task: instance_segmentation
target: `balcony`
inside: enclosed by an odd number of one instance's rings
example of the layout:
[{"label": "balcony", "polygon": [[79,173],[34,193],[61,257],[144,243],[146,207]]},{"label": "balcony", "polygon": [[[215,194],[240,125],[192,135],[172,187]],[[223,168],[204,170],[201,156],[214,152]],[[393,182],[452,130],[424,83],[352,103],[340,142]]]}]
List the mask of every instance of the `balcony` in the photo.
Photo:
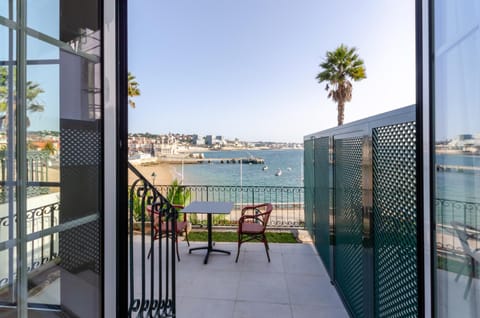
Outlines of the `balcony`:
[{"label": "balcony", "polygon": [[[174,190],[171,186],[153,186],[145,178],[141,179],[130,188],[130,212],[131,228],[135,226],[132,219],[138,219],[137,232],[129,237],[130,280],[129,287],[130,316],[157,312],[166,317],[175,311],[177,317],[307,317],[322,315],[328,317],[349,317],[312,243],[282,244],[269,243],[271,262],[267,261],[263,244],[247,243],[242,245],[239,261],[235,263],[237,244],[216,242],[215,248],[231,251],[231,255],[212,253],[207,264],[203,265],[205,251],[193,251],[190,255],[185,241],[179,241],[180,262],[176,260],[174,241],[170,239],[153,240],[153,257],[147,258],[152,245],[151,224],[145,212],[145,206],[157,203],[163,210],[163,215],[176,219],[176,211],[171,208],[165,199],[173,192],[188,193],[189,201],[234,201],[234,207],[229,216],[214,218],[214,231],[223,230],[234,231],[243,205],[269,201],[275,207],[270,219],[269,229],[287,231],[304,229],[303,188],[287,187],[182,186]],[[187,216],[193,225],[194,230],[205,228],[206,216],[202,214],[191,214]],[[205,246],[206,242],[191,242],[191,247]]]},{"label": "balcony", "polygon": [[[176,263],[176,305],[177,317],[207,317],[211,318],[248,317],[256,318],[261,317],[294,318],[307,317],[349,317],[312,244],[270,244],[271,263],[267,262],[263,244],[247,243],[242,245],[239,261],[235,264],[236,243],[217,243],[216,246],[222,249],[231,251],[233,255],[212,254],[207,265],[203,265],[204,251],[198,251],[188,255],[188,245],[181,241],[179,246],[181,261]],[[136,234],[133,241],[135,277],[141,277],[141,252],[144,247],[147,253],[151,244],[142,245],[141,236]],[[135,298],[141,299],[141,284],[135,284]],[[149,295],[149,274],[146,274],[146,299]],[[191,242],[191,247],[206,245],[205,242]],[[159,270],[158,256],[153,268]],[[153,277],[159,277],[156,271]]]},{"label": "balcony", "polygon": [[[270,226],[286,230],[305,228],[312,234],[314,244],[272,244],[272,263],[266,262],[262,245],[249,244],[242,252],[239,263],[235,264],[232,256],[215,255],[207,266],[202,265],[203,253],[188,255],[186,246],[180,243],[182,262],[175,262],[172,244],[169,267],[177,277],[177,284],[165,287],[177,301],[173,306],[179,316],[214,312],[227,317],[282,317],[321,316],[322,310],[327,311],[326,316],[381,317],[396,314],[413,317],[422,315],[425,294],[430,292],[424,284],[425,252],[433,253],[424,247],[424,211],[420,209],[422,198],[418,189],[419,182],[415,114],[414,105],[305,137],[305,176],[303,188],[295,189],[260,187],[219,187],[215,186],[183,187],[195,201],[234,201],[234,210],[229,218],[217,218],[214,222],[217,228],[224,227],[233,229],[243,205],[262,202],[272,202],[276,211]],[[475,300],[479,292],[479,253],[480,239],[479,220],[480,206],[478,202],[437,197],[432,207],[435,218],[435,258],[432,270],[438,285],[449,286],[448,293],[443,288],[437,295],[448,308],[461,308],[461,316],[470,316],[479,310]],[[136,309],[152,310],[150,299],[163,299],[157,295],[138,294],[141,289],[132,281],[131,295],[138,300]],[[146,235],[144,240],[131,240],[131,254],[134,260],[144,260],[149,242]],[[159,204],[165,208],[165,215],[174,219],[179,214],[161,199]],[[168,277],[168,267],[164,275],[154,271],[162,262],[150,261],[154,276]],[[205,224],[205,217],[192,215],[191,222],[198,227]],[[159,187],[157,196],[168,196],[169,190]],[[236,251],[235,244],[220,244],[225,249]],[[145,189],[154,187],[145,180]],[[136,270],[131,275],[139,275]]]}]

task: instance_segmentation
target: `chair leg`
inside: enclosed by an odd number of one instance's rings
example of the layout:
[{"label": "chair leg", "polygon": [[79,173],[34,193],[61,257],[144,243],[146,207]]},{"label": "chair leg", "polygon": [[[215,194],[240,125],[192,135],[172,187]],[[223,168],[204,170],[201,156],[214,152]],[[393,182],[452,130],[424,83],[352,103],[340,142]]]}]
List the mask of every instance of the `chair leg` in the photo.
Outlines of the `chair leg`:
[{"label": "chair leg", "polygon": [[240,251],[241,241],[241,236],[239,233],[238,238],[238,242],[237,253],[235,261],[237,264],[238,260]]},{"label": "chair leg", "polygon": [[177,259],[180,263],[179,248],[178,239],[178,235],[175,235],[176,252],[177,254]]},{"label": "chair leg", "polygon": [[463,273],[464,269],[469,265],[468,260],[466,260],[459,271],[455,279],[455,282],[459,282],[458,281],[460,277]]},{"label": "chair leg", "polygon": [[151,255],[153,246],[153,242],[152,241],[152,245],[149,250],[147,257],[147,259],[149,259]]},{"label": "chair leg", "polygon": [[264,243],[267,256],[268,262],[270,262],[269,249],[268,243],[266,238],[264,234],[263,239],[263,241]]},{"label": "chair leg", "polygon": [[186,229],[185,231],[185,236],[187,243],[188,246],[190,246],[188,235],[188,233]]}]

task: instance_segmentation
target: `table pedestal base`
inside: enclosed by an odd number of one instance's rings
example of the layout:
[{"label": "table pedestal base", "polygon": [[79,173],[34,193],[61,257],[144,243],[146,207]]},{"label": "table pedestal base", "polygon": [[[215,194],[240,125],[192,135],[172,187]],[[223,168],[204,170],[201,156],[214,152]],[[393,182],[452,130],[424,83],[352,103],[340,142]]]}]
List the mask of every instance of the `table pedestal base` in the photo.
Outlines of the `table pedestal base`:
[{"label": "table pedestal base", "polygon": [[212,215],[208,213],[207,218],[207,222],[208,240],[208,244],[207,246],[192,248],[188,251],[190,255],[192,251],[206,249],[207,251],[204,261],[204,264],[207,264],[210,252],[217,252],[224,253],[229,255],[232,254],[228,251],[213,248],[212,231]]},{"label": "table pedestal base", "polygon": [[204,261],[204,265],[208,263],[209,254],[212,252],[216,252],[223,253],[230,255],[232,253],[229,251],[217,249],[212,248],[208,246],[205,246],[201,247],[192,248],[188,251],[190,255],[192,251],[197,250],[201,250],[206,249],[207,251]]}]

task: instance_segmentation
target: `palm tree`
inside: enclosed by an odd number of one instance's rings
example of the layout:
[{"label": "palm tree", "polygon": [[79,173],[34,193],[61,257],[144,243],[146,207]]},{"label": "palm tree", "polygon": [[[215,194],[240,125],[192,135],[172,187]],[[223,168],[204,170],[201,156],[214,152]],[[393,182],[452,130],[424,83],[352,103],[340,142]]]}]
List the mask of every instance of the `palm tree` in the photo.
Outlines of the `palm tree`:
[{"label": "palm tree", "polygon": [[49,154],[50,155],[54,155],[56,151],[56,149],[52,141],[47,141],[44,146],[42,150]]},{"label": "palm tree", "polygon": [[137,81],[136,83],[135,76],[128,72],[128,94],[129,98],[128,102],[131,107],[134,108],[135,108],[135,103],[131,97],[141,96],[140,95],[141,93],[138,87],[139,85]]},{"label": "palm tree", "polygon": [[[44,112],[45,106],[37,100],[37,97],[45,91],[38,84],[27,80],[26,85],[26,104],[27,112],[31,113],[38,112]],[[0,128],[7,122],[8,88],[8,72],[6,67],[0,67],[0,112],[5,114],[0,116]],[[16,93],[14,89],[13,94],[14,107],[15,107]],[[13,79],[15,82],[16,74],[15,69],[14,70]],[[30,121],[27,116],[27,126],[30,126]]]},{"label": "palm tree", "polygon": [[363,60],[359,58],[355,47],[349,48],[342,43],[336,50],[327,52],[325,61],[319,65],[323,69],[316,77],[319,83],[326,81],[327,83],[325,88],[328,93],[328,98],[332,98],[338,105],[338,126],[343,125],[345,103],[351,101],[352,97],[352,89],[353,91],[351,80],[355,81],[359,81],[366,78],[366,71]]}]

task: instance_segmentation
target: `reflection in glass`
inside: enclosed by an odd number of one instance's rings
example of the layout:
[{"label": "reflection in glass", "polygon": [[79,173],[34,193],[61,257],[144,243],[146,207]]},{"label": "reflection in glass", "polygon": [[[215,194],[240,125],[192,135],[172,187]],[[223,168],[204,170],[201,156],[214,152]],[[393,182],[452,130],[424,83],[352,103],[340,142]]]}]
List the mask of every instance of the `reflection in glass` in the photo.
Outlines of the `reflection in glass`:
[{"label": "reflection in glass", "polygon": [[15,147],[14,94],[16,85],[14,73],[15,61],[14,57],[15,31],[0,25],[0,135],[0,246],[0,303],[10,304],[14,302],[15,266],[15,250],[14,246],[16,235],[15,217],[16,213],[15,194],[15,189],[14,182],[16,181],[15,170],[15,166],[16,162],[14,153]]},{"label": "reflection in glass", "polygon": [[47,43],[32,37],[27,36],[27,59],[29,63],[33,60],[57,60],[59,57],[59,51],[58,47],[56,47]]},{"label": "reflection in glass", "polygon": [[0,250],[0,304],[10,304],[14,303],[14,286],[15,282],[14,269],[14,262],[15,248],[11,248]]},{"label": "reflection in glass", "polygon": [[16,17],[16,0],[0,0],[0,16],[4,17],[11,20],[15,21]]},{"label": "reflection in glass", "polygon": [[[34,302],[51,305],[60,305],[61,300],[60,295],[60,280],[61,278],[59,265],[61,264],[59,260],[59,233],[53,233],[27,242],[27,266],[29,286],[28,294],[29,296],[29,302]],[[49,229],[59,225],[60,211],[60,189],[57,187],[30,187],[28,192],[31,196],[27,201],[27,234],[33,234],[38,233]]]},{"label": "reflection in glass", "polygon": [[[27,96],[27,112],[28,120],[27,124],[28,134],[28,143],[31,150],[50,150],[53,156],[55,154],[52,147],[58,140],[60,109],[60,68],[59,64],[49,64],[41,65],[29,65],[27,68]],[[57,139],[52,136],[47,136],[48,132],[55,133],[56,131]]]},{"label": "reflection in glass", "polygon": [[27,26],[40,32],[56,39],[59,39],[59,19],[60,15],[59,0],[27,0]]},{"label": "reflection in glass", "polygon": [[100,6],[98,0],[70,1],[62,0],[60,3],[60,10],[62,14],[60,17],[60,40],[68,44],[77,51],[91,52],[93,47],[97,48],[98,53],[90,53],[99,56],[100,54],[100,17],[99,10]]},{"label": "reflection in glass", "polygon": [[9,44],[8,46],[9,40],[9,30],[8,28],[1,25],[0,26],[0,45],[1,43],[0,47],[0,62],[6,62],[8,58],[9,54]]},{"label": "reflection in glass", "polygon": [[[63,0],[27,0],[27,31],[20,23],[16,32],[28,33],[26,48],[16,46],[16,33],[0,25],[0,178],[0,301],[0,305],[10,304],[13,317],[24,299],[16,298],[24,292],[28,293],[28,303],[45,306],[79,317],[102,317],[102,234],[101,219],[103,214],[102,197],[103,164],[102,159],[102,85],[100,4],[98,0],[71,1]],[[17,83],[26,90],[27,117],[25,122],[27,150],[23,153],[14,153],[19,140],[14,139],[24,135],[16,131],[15,116],[18,110],[15,104]],[[25,218],[25,223],[17,222],[16,206],[18,202],[15,190],[26,181],[26,211],[19,211]],[[16,49],[25,49],[26,60],[17,65],[27,65],[27,78],[16,78]],[[17,280],[25,279],[29,282],[26,290],[14,288],[17,266],[23,267]],[[17,160],[27,166],[26,180],[16,181]],[[0,15],[10,14],[7,3],[15,4],[14,0],[0,0]],[[26,248],[26,259],[17,259],[15,249],[17,243]],[[16,226],[26,226],[26,236],[16,237]],[[43,311],[42,317],[57,317],[60,312]],[[0,317],[3,317],[4,308],[0,308]]]},{"label": "reflection in glass", "polygon": [[478,1],[460,1],[438,0],[435,4],[435,131],[435,173],[436,241],[437,266],[436,277],[437,317],[480,317],[480,253],[474,251],[480,247],[480,91],[480,62],[478,58],[480,54],[480,7]]}]

